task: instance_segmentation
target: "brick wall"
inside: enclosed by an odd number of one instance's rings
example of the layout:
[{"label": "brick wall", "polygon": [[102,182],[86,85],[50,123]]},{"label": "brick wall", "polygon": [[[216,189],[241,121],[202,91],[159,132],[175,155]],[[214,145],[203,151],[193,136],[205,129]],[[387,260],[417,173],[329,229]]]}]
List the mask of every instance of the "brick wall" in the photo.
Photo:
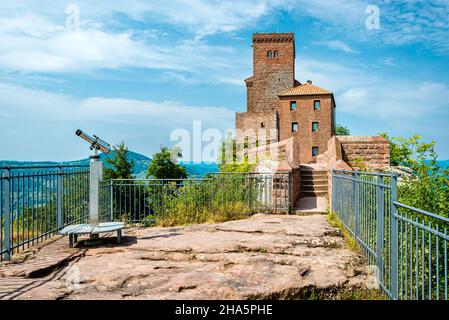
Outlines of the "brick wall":
[{"label": "brick wall", "polygon": [[[245,80],[247,91],[247,113],[236,113],[236,128],[241,130],[252,129],[256,132],[260,129],[278,129],[277,112],[280,103],[278,95],[285,91],[294,87],[295,83],[294,75],[295,57],[294,33],[271,33],[267,34],[253,34],[253,76]],[[279,56],[270,58],[266,55],[270,50],[274,56],[276,51]],[[278,135],[275,141],[279,141]]]},{"label": "brick wall", "polygon": [[339,170],[387,170],[390,166],[390,144],[388,140],[379,136],[333,136],[328,142],[328,150],[318,158],[318,162],[325,165],[329,171],[328,178],[328,188],[330,202],[332,198],[332,170],[336,169]]},{"label": "brick wall", "polygon": [[[293,137],[292,138],[268,145],[250,149],[247,152],[249,159],[259,159],[258,164],[255,169],[255,172],[262,173],[286,173],[289,175],[280,174],[281,179],[278,181],[284,181],[284,183],[277,183],[273,185],[272,199],[273,203],[284,203],[288,200],[290,200],[290,207],[294,207],[300,195],[301,189],[301,184],[299,150],[299,141]],[[288,181],[284,180],[289,176]]]},{"label": "brick wall", "polygon": [[370,136],[366,137],[354,136],[341,136],[337,137],[341,144],[342,152],[342,158],[351,168],[365,169],[384,170],[390,168],[390,144],[388,140],[379,136]]},{"label": "brick wall", "polygon": [[256,172],[266,172],[289,171],[300,167],[300,162],[299,141],[293,137],[291,138],[280,142],[249,149],[247,153],[249,159],[252,160],[258,159],[258,165],[256,168]]},{"label": "brick wall", "polygon": [[[248,134],[248,129],[252,129],[256,137],[260,135],[264,135],[269,138],[270,134],[269,130],[273,129],[277,130],[277,112],[261,113],[250,113],[246,112],[244,113],[236,113],[236,117],[235,117],[237,133],[237,139],[244,139]],[[272,141],[278,141],[278,135],[275,131],[275,139]]]},{"label": "brick wall", "polygon": [[[317,158],[312,156],[312,147],[318,147],[318,154],[322,154],[328,149],[328,142],[334,133],[334,101],[331,95],[319,95],[315,96],[282,97],[279,111],[280,126],[279,135],[281,141],[295,136],[300,142],[300,157],[302,163],[313,163],[317,162]],[[292,122],[297,122],[299,126],[298,132],[292,133]],[[320,100],[320,110],[314,110],[314,100]],[[312,132],[312,122],[318,122],[318,132]],[[296,110],[290,110],[290,101],[296,101],[297,106]]]},{"label": "brick wall", "polygon": [[[247,107],[247,112],[263,112],[277,110],[279,105],[278,95],[283,92],[293,87],[295,83],[294,75],[295,59],[295,45],[293,33],[273,33],[269,34],[253,34],[253,74],[251,87],[248,89],[249,103]],[[276,50],[280,56],[271,58],[267,57],[268,51],[275,52]]]}]

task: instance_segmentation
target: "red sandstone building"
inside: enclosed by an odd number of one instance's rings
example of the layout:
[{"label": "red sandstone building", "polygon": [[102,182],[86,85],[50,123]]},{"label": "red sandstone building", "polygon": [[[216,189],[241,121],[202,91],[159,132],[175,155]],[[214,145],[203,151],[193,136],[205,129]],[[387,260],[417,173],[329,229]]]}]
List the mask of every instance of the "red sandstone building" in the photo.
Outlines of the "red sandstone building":
[{"label": "red sandstone building", "polygon": [[271,142],[284,140],[295,136],[299,142],[301,163],[315,163],[318,156],[327,151],[328,142],[335,132],[335,100],[332,92],[314,85],[311,81],[301,83],[295,79],[295,42],[293,33],[276,33],[262,34],[253,34],[253,76],[245,80],[247,91],[247,112],[241,113],[236,113],[236,129],[241,130],[238,135],[244,134],[244,138],[254,134],[258,135],[266,130],[276,130],[276,136],[271,138]]}]

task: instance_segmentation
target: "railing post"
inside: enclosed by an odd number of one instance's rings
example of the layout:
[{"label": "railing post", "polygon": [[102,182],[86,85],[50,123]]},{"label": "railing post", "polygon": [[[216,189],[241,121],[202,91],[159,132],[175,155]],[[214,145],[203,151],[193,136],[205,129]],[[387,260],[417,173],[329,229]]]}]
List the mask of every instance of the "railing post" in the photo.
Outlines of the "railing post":
[{"label": "railing post", "polygon": [[395,203],[397,200],[397,176],[394,172],[391,177],[391,201],[390,205],[391,209],[390,220],[390,286],[391,298],[397,301],[398,297],[398,230],[397,207]]},{"label": "railing post", "polygon": [[11,172],[10,168],[6,169],[4,194],[3,209],[5,216],[4,228],[5,232],[4,237],[4,244],[6,250],[4,254],[4,260],[11,260],[11,240],[10,236],[11,230],[11,225],[10,221],[11,217]]},{"label": "railing post", "polygon": [[101,158],[97,155],[89,157],[91,158],[90,165],[89,193],[89,223],[93,228],[98,227],[99,223],[99,200],[100,182],[102,179],[102,162],[98,160]]},{"label": "railing post", "polygon": [[331,199],[331,214],[335,212],[335,178],[335,170],[332,170],[331,173],[331,180],[332,184],[331,186],[332,190]]},{"label": "railing post", "polygon": [[58,230],[61,229],[63,222],[62,215],[63,209],[62,211],[63,201],[63,171],[61,165],[58,170],[57,177],[57,224]]},{"label": "railing post", "polygon": [[359,231],[360,211],[360,176],[359,172],[355,172],[354,175],[354,183],[355,181],[354,188],[354,204],[355,220],[354,233],[356,242],[359,236]]},{"label": "railing post", "polygon": [[292,194],[293,191],[292,186],[292,180],[291,176],[292,174],[290,171],[288,174],[288,214],[291,214],[293,209],[292,202],[293,197]]},{"label": "railing post", "polygon": [[112,221],[114,220],[113,213],[114,209],[113,211],[113,182],[114,181],[110,180],[110,220]]},{"label": "railing post", "polygon": [[376,254],[376,258],[377,274],[379,277],[378,281],[380,282],[382,279],[383,264],[383,260],[382,256],[384,247],[384,198],[383,177],[380,175],[378,175],[377,182],[377,227]]}]

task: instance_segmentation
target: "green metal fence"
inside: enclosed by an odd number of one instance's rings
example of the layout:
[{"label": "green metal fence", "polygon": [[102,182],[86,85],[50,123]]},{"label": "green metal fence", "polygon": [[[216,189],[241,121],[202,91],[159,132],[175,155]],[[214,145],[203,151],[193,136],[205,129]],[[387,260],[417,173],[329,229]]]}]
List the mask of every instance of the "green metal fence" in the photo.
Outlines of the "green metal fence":
[{"label": "green metal fence", "polygon": [[264,174],[254,173],[217,173],[207,178],[191,179],[143,179],[111,180],[103,181],[101,185],[100,200],[100,221],[106,221],[117,220],[132,223],[152,223],[162,219],[178,219],[182,214],[184,219],[189,218],[193,221],[199,222],[204,221],[210,215],[216,215],[229,216],[237,214],[247,214],[269,212],[289,212],[291,208],[291,178],[289,173]]},{"label": "green metal fence", "polygon": [[333,170],[332,176],[332,210],[355,239],[360,248],[370,265],[376,266],[377,276],[380,288],[392,299],[427,299],[431,300],[448,299],[448,248],[449,236],[447,232],[449,225],[449,219],[441,216],[400,203],[397,197],[397,174],[391,174]]},{"label": "green metal fence", "polygon": [[69,224],[88,221],[89,166],[16,166],[14,167],[0,167],[0,261],[9,260],[11,256],[56,234],[60,229]]}]

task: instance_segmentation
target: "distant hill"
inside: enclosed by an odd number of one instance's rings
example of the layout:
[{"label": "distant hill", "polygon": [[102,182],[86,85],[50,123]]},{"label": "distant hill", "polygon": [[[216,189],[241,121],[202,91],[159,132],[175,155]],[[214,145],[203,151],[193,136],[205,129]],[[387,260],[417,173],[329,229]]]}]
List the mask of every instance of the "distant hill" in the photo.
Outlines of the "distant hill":
[{"label": "distant hill", "polygon": [[449,160],[444,160],[440,161],[437,161],[440,166],[447,168],[449,167]]},{"label": "distant hill", "polygon": [[[56,165],[60,164],[65,165],[88,165],[90,160],[89,158],[85,158],[79,160],[59,162],[43,161],[0,161],[0,167],[5,166],[24,166],[28,165],[39,166]],[[182,162],[180,163],[186,167],[186,170],[190,177],[202,177],[209,173],[218,171],[218,168],[216,164]],[[129,150],[129,159],[134,161],[135,165],[133,173],[137,178],[145,178],[147,169],[151,161],[149,157]],[[106,155],[100,152],[100,157],[104,165],[109,166],[104,160],[108,158],[112,158],[116,155],[114,150]]]},{"label": "distant hill", "polygon": [[186,170],[190,177],[203,177],[209,173],[218,172],[219,170],[216,164],[215,163],[211,164],[203,163],[197,163],[181,162],[180,164],[186,167]]}]

